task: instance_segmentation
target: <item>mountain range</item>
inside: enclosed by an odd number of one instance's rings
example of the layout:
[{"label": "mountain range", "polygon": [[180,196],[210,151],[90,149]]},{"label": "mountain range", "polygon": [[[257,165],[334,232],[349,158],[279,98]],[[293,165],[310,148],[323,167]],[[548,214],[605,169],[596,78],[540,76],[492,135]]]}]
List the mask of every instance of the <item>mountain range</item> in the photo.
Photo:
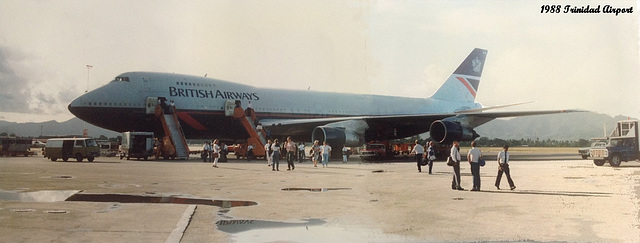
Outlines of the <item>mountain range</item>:
[{"label": "mountain range", "polygon": [[[506,139],[536,139],[567,140],[588,139],[594,137],[604,137],[604,126],[608,134],[613,130],[613,126],[620,120],[626,120],[631,118],[624,116],[618,116],[614,117],[604,114],[589,112],[518,117],[510,119],[496,119],[475,129],[482,137]],[[73,118],[64,122],[51,121],[36,123],[21,123],[2,121],[0,119],[0,133],[14,134],[18,136],[32,136],[30,137],[47,136],[75,135],[82,136],[84,128],[87,128],[89,136],[96,137],[103,135],[110,138],[119,136],[120,133],[100,128],[87,123],[77,118]]]}]

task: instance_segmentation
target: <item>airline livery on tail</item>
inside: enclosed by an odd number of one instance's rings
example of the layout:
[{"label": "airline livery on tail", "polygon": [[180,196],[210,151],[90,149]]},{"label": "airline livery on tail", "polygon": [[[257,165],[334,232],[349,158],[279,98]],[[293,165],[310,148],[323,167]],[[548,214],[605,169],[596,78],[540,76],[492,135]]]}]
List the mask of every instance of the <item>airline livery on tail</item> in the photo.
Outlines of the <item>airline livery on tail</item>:
[{"label": "airline livery on tail", "polygon": [[159,97],[173,100],[186,137],[192,139],[218,139],[235,142],[247,141],[248,133],[239,121],[228,115],[235,107],[236,101],[240,101],[242,107],[252,106],[259,121],[272,137],[281,138],[291,135],[294,140],[309,142],[315,140],[326,141],[334,147],[359,146],[368,141],[398,139],[429,132],[433,140],[444,144],[455,140],[464,141],[473,140],[479,136],[473,129],[496,118],[571,112],[565,110],[508,112],[486,112],[489,110],[506,106],[484,107],[475,101],[486,56],[487,50],[475,48],[436,92],[430,98],[413,98],[311,91],[262,88],[210,78],[166,73],[140,72],[123,73],[106,85],[83,95],[72,101],[68,108],[73,114],[83,120],[100,127],[120,132],[129,131],[151,131],[162,135],[163,127],[154,115],[154,109]]}]

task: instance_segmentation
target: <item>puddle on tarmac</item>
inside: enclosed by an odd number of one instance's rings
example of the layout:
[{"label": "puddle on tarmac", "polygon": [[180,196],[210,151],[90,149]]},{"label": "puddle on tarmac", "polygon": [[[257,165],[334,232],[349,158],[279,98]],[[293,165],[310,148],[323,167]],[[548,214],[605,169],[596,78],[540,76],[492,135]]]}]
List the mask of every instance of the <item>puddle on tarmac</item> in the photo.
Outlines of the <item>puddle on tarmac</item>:
[{"label": "puddle on tarmac", "polygon": [[282,191],[304,191],[319,192],[323,192],[339,190],[351,190],[351,188],[283,188]]},{"label": "puddle on tarmac", "polygon": [[9,201],[32,202],[58,202],[63,201],[73,195],[79,192],[79,190],[57,191],[52,191],[48,190],[31,192],[20,192],[8,191],[0,190],[0,201]]},{"label": "puddle on tarmac", "polygon": [[352,225],[338,225],[329,223],[324,219],[306,219],[290,221],[278,221],[247,219],[234,219],[234,217],[227,215],[232,209],[223,207],[217,212],[217,220],[215,223],[216,228],[221,231],[230,234],[230,240],[234,242],[424,242],[424,239],[419,241],[413,238],[406,236],[383,233],[381,230],[365,228]]},{"label": "puddle on tarmac", "polygon": [[201,205],[215,206],[223,208],[227,208],[258,205],[252,201],[220,200],[193,198],[170,196],[147,196],[137,195],[115,194],[83,194],[78,190],[54,191],[47,190],[31,192],[20,192],[0,190],[0,201],[38,202],[53,202],[72,201],[95,202],[107,202],[130,203],[159,203],[178,204]]},{"label": "puddle on tarmac", "polygon": [[257,203],[252,201],[217,200],[208,199],[192,198],[169,196],[147,196],[137,195],[115,194],[76,194],[66,199],[66,201],[102,202],[136,203],[158,203],[177,204],[202,205],[215,206],[225,208],[257,205]]},{"label": "puddle on tarmac", "polygon": [[407,236],[385,234],[380,230],[363,228],[351,225],[335,225],[328,223],[322,219],[305,219],[298,222],[287,222],[256,220],[220,220],[216,222],[218,230],[231,234],[230,240],[237,242],[416,242],[418,241]]},{"label": "puddle on tarmac", "polygon": [[322,225],[326,223],[326,221],[319,219],[307,219],[300,222],[281,222],[275,221],[253,220],[244,220],[227,219],[223,220],[219,220],[215,223],[218,230],[228,233],[234,234],[251,230],[264,229],[287,228],[298,227],[302,227],[307,228]]}]

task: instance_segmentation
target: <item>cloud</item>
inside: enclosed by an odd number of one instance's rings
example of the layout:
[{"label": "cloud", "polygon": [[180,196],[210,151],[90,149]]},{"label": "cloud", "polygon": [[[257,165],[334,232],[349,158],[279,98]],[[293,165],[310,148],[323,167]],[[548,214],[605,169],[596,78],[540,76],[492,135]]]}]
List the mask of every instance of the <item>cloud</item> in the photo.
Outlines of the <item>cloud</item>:
[{"label": "cloud", "polygon": [[13,53],[7,48],[0,45],[0,88],[0,111],[7,112],[30,112],[27,98],[31,95],[29,89],[29,81],[19,76],[14,70],[12,66],[13,60],[12,61]]}]

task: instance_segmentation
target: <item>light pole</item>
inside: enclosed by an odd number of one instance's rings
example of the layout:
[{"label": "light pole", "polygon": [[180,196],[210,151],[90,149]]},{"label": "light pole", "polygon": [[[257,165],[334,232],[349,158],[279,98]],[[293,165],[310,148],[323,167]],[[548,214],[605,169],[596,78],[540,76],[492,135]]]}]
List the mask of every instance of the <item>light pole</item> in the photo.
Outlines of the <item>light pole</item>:
[{"label": "light pole", "polygon": [[[94,66],[86,64],[87,72],[87,81],[85,93],[89,92],[88,91],[89,82],[90,78],[90,69]],[[88,137],[88,131],[86,122],[84,122],[83,137]]]},{"label": "light pole", "polygon": [[87,85],[85,92],[86,94],[88,91],[89,82],[90,74],[90,69],[94,66],[90,65],[86,65],[87,69],[87,83],[86,87]]}]

